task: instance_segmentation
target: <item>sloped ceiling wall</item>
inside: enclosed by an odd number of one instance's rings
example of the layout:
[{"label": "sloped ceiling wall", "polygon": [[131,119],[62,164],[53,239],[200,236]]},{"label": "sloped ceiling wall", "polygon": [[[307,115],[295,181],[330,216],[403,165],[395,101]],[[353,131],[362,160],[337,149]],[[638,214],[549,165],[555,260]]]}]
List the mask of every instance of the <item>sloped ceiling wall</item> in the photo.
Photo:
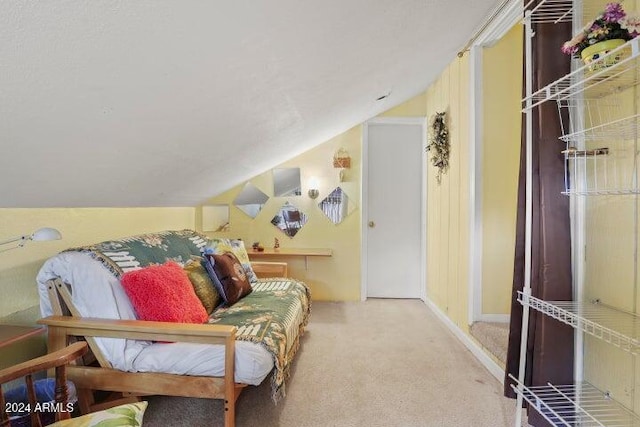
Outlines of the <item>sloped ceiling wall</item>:
[{"label": "sloped ceiling wall", "polygon": [[223,2],[198,0],[134,1],[41,1],[3,0],[0,9],[0,207],[193,206],[380,113],[424,90],[434,79],[499,2],[495,0],[326,0],[318,3],[293,0]]}]

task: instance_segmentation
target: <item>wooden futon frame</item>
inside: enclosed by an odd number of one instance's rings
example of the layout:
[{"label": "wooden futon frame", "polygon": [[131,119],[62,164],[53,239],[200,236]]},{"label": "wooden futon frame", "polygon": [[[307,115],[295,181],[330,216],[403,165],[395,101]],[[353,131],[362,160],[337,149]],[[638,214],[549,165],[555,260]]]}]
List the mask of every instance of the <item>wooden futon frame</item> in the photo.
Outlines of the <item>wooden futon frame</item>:
[{"label": "wooden futon frame", "polygon": [[[151,395],[160,395],[220,399],[224,400],[224,427],[233,427],[235,423],[235,403],[245,384],[234,383],[234,367],[236,327],[232,326],[208,324],[188,324],[150,321],[82,318],[72,303],[70,290],[58,279],[47,282],[48,292],[55,316],[40,319],[37,323],[48,326],[48,351],[51,352],[65,348],[73,337],[81,337],[85,339],[95,359],[94,363],[69,366],[67,370],[68,378],[75,383],[78,393],[80,408],[83,413],[96,411],[127,402],[140,400],[140,396]],[[225,377],[190,376],[164,373],[126,372],[113,368],[98,347],[94,337],[119,338],[138,340],[221,344],[225,346]],[[114,392],[118,392],[118,400],[110,400],[104,403],[97,403],[92,392],[96,390]]]}]

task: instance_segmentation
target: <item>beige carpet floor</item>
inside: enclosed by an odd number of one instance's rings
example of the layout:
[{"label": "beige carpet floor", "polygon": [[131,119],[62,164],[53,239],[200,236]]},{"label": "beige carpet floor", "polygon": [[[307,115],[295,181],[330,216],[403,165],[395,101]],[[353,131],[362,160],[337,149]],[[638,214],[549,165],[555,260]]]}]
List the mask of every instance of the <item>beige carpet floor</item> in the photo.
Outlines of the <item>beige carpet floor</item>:
[{"label": "beige carpet floor", "polygon": [[[448,426],[498,427],[514,425],[515,401],[503,397],[501,385],[450,332],[420,300],[374,300],[364,302],[340,303],[313,302],[311,320],[287,385],[287,397],[276,406],[270,399],[270,387],[268,377],[260,387],[248,387],[238,399],[236,420],[239,427],[321,427],[325,426],[410,427]],[[150,397],[144,427],[191,426],[222,426],[222,406],[219,401],[168,397]]]},{"label": "beige carpet floor", "polygon": [[509,323],[481,322],[476,322],[471,325],[470,330],[471,335],[475,337],[485,348],[490,353],[494,355],[497,359],[501,361],[504,367],[506,364],[507,351],[509,334]]}]

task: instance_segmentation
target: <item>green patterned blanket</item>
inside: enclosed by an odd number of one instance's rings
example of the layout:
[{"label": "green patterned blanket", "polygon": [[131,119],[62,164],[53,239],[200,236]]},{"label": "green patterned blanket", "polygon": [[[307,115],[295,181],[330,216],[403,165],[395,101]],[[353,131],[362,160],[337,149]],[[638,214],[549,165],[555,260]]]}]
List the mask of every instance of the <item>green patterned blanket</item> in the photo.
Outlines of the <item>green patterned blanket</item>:
[{"label": "green patterned blanket", "polygon": [[162,264],[168,261],[174,261],[182,265],[192,257],[201,255],[200,250],[206,243],[207,237],[191,230],[180,230],[178,231],[166,231],[135,236],[111,241],[107,241],[88,246],[67,249],[66,251],[73,251],[86,253],[103,264],[113,275],[119,278],[125,272],[154,264]]},{"label": "green patterned blanket", "polygon": [[310,294],[307,286],[298,281],[282,279],[260,279],[260,283],[253,286],[253,292],[230,307],[217,308],[210,316],[209,323],[232,325],[238,327],[236,339],[261,343],[274,357],[275,369],[271,379],[272,397],[275,402],[285,395],[285,380],[288,376],[293,358],[298,349],[301,337],[310,315]]},{"label": "green patterned blanket", "polygon": [[[271,382],[273,399],[277,402],[285,393],[285,380],[288,376],[291,363],[299,345],[299,340],[308,322],[310,311],[310,292],[305,284],[294,280],[280,279],[262,279],[259,284],[253,284],[253,292],[229,308],[221,307],[215,310],[210,317],[209,322],[236,326],[238,329],[236,339],[260,343],[273,355],[275,367]],[[170,260],[182,264],[195,255],[200,255],[200,248],[206,245],[207,237],[191,230],[179,230],[140,235],[118,240],[102,242],[94,245],[69,249],[66,251],[76,251],[86,253],[104,265],[115,277],[120,278],[123,273],[153,264],[161,264]]]}]

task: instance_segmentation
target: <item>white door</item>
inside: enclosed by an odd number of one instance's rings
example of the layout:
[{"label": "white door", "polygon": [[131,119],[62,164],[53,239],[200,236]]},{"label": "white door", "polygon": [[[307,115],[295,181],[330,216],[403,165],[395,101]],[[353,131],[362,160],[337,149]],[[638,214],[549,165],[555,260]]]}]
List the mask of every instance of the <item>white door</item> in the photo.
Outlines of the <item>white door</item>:
[{"label": "white door", "polygon": [[425,136],[424,119],[376,119],[365,124],[364,174],[363,199],[365,210],[363,217],[363,292],[365,297],[394,298],[423,298],[425,294],[424,271],[425,258],[424,253],[424,219],[423,167]]}]

